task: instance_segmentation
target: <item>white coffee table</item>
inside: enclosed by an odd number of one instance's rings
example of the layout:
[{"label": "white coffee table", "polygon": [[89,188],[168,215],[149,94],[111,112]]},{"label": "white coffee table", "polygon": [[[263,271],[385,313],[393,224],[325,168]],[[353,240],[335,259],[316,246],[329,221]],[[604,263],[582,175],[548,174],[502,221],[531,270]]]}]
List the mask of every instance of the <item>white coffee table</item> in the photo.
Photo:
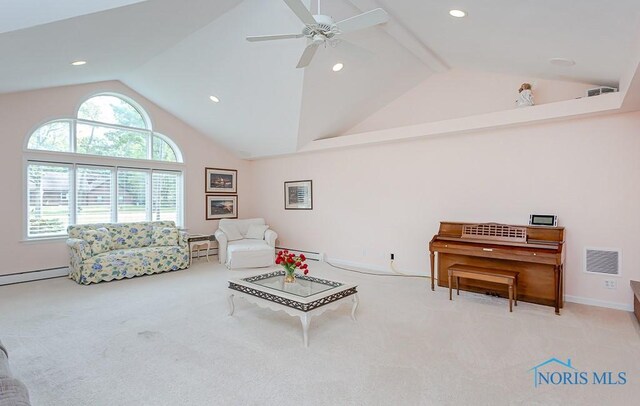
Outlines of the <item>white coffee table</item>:
[{"label": "white coffee table", "polygon": [[326,311],[335,309],[344,304],[352,303],[351,317],[355,322],[355,314],[358,304],[357,286],[313,277],[296,274],[296,280],[293,284],[284,282],[285,271],[275,271],[247,278],[229,280],[229,316],[234,314],[234,304],[233,300],[235,296],[241,297],[251,303],[276,311],[283,311],[292,316],[300,318],[303,330],[303,338],[304,346],[308,347],[308,333],[311,317],[320,315]]}]

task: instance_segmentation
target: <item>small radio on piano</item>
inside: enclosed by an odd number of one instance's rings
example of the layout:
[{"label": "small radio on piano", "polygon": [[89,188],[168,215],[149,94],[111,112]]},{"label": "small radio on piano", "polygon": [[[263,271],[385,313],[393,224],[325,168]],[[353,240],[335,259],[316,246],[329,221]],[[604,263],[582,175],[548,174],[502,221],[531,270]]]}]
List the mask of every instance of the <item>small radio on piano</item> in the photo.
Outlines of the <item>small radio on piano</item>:
[{"label": "small radio on piano", "polygon": [[[495,269],[519,271],[518,300],[555,307],[556,314],[560,314],[560,309],[563,305],[563,269],[565,257],[564,244],[564,227],[510,225],[493,223],[473,223],[441,222],[438,234],[434,236],[429,245],[431,272],[431,286],[434,291],[435,258],[437,253],[437,272],[438,286],[448,287],[448,268],[454,265],[465,265]],[[471,280],[462,280],[459,289],[483,293],[489,292],[507,296],[504,287],[486,282]]]}]

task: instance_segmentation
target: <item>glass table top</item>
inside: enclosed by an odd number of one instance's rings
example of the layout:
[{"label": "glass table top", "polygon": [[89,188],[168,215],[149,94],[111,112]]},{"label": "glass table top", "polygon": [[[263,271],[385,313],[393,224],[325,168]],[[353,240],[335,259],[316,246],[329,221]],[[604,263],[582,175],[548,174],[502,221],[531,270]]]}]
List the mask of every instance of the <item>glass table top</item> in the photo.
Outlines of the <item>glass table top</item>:
[{"label": "glass table top", "polygon": [[245,281],[254,284],[283,292],[301,297],[308,297],[337,287],[342,286],[342,283],[330,281],[312,277],[296,274],[295,282],[290,283],[284,282],[285,276],[284,270],[271,273],[243,279]]}]

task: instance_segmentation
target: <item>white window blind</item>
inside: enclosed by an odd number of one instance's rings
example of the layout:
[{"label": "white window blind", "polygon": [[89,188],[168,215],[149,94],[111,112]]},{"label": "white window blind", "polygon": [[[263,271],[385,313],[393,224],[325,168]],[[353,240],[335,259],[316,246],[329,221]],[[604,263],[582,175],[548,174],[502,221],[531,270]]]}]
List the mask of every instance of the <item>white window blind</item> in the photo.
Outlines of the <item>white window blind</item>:
[{"label": "white window blind", "polygon": [[71,214],[72,167],[69,165],[49,163],[29,163],[27,169],[27,208],[28,212],[27,231],[27,237],[43,237],[65,235],[67,226],[70,224]]},{"label": "white window blind", "polygon": [[112,222],[114,210],[113,203],[113,184],[114,169],[106,167],[92,167],[78,166],[76,170],[76,223],[79,224]]},{"label": "white window blind", "polygon": [[152,176],[152,220],[169,220],[173,221],[177,224],[181,223],[178,218],[181,211],[179,205],[181,201],[181,173],[177,172],[153,171]]},{"label": "white window blind", "polygon": [[123,169],[119,169],[117,173],[117,194],[118,198],[117,211],[117,222],[126,222],[145,221],[149,219],[148,212],[149,178],[150,172],[148,171]]}]

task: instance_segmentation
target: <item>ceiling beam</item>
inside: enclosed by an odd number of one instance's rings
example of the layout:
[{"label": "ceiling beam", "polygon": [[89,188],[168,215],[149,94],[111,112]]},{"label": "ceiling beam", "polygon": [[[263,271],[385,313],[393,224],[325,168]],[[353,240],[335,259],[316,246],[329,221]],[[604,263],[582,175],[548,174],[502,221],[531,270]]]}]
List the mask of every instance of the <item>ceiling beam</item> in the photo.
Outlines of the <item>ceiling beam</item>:
[{"label": "ceiling beam", "polygon": [[[425,44],[399,20],[392,15],[386,10],[390,15],[390,19],[387,23],[379,26],[384,30],[401,45],[417,57],[422,62],[433,71],[439,73],[447,71],[451,68],[434,52]],[[346,0],[356,8],[362,12],[381,7],[376,0]]]}]

